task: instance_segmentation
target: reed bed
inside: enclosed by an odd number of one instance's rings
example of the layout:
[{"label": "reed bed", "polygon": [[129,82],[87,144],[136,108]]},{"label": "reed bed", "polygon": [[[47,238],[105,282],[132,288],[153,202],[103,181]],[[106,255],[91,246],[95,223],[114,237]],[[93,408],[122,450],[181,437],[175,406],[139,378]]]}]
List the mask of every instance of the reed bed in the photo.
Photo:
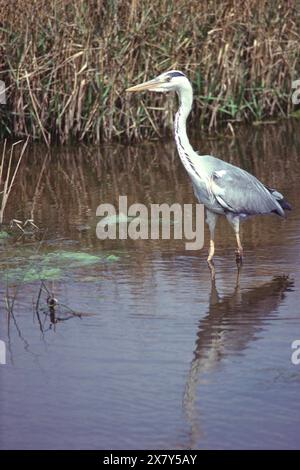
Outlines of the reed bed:
[{"label": "reed bed", "polygon": [[142,94],[138,98],[125,94],[126,87],[152,77],[168,69],[179,69],[185,71],[193,81],[195,96],[193,115],[194,125],[214,129],[225,122],[258,121],[289,115],[292,109],[291,82],[300,77],[299,1],[293,0],[225,0],[221,1],[177,0],[34,0],[0,0],[0,80],[5,81],[7,105],[0,105],[1,136],[23,137],[28,136],[49,143],[55,141],[63,143],[71,140],[97,142],[121,139],[130,141],[165,134],[172,127],[173,99],[151,94]]}]

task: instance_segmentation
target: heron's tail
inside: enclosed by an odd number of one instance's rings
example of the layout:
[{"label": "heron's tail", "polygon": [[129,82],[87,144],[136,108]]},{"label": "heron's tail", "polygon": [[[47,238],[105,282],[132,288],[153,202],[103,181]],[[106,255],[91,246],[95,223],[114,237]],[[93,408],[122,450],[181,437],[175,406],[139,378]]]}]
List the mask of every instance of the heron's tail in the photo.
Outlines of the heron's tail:
[{"label": "heron's tail", "polygon": [[292,210],[292,206],[290,204],[287,200],[283,198],[284,199],[278,200],[278,201],[280,205],[282,208],[282,209],[291,211]]},{"label": "heron's tail", "polygon": [[[276,190],[268,187],[266,187],[271,194],[276,200],[276,201],[280,206],[283,210],[292,210],[292,206],[290,204],[279,191]],[[283,215],[276,210],[272,212],[274,212],[278,214],[279,215]]]}]

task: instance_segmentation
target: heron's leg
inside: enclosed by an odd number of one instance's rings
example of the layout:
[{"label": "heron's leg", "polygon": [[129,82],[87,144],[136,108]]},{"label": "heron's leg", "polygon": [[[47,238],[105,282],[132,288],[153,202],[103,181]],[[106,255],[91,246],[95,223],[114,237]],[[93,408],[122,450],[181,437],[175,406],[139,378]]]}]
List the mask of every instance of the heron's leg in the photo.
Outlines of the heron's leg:
[{"label": "heron's leg", "polygon": [[208,210],[206,210],[206,221],[209,227],[210,233],[210,246],[208,258],[207,260],[210,264],[212,260],[215,252],[215,245],[214,241],[215,233],[215,229],[218,217],[218,214],[215,213]]},{"label": "heron's leg", "polygon": [[237,244],[236,257],[236,261],[238,265],[240,265],[242,261],[243,257],[243,249],[240,238],[240,218],[230,213],[226,214],[227,219],[232,226],[235,232]]},{"label": "heron's leg", "polygon": [[240,236],[239,232],[236,233],[236,238],[238,247],[237,252],[236,252],[238,256],[242,259],[243,255],[243,248],[241,243]]},{"label": "heron's leg", "polygon": [[212,262],[215,251],[215,244],[213,239],[211,237],[210,241],[210,245],[208,258],[207,259],[208,263],[211,263]]}]

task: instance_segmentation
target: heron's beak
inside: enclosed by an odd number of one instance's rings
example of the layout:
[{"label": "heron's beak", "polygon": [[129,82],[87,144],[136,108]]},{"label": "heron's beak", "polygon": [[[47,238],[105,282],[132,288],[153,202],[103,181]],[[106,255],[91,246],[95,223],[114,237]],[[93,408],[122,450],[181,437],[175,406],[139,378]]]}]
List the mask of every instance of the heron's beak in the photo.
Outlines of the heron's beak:
[{"label": "heron's beak", "polygon": [[161,79],[156,78],[151,80],[150,80],[143,83],[126,89],[127,92],[138,92],[146,90],[151,90],[155,91],[155,88],[160,86],[163,82]]}]

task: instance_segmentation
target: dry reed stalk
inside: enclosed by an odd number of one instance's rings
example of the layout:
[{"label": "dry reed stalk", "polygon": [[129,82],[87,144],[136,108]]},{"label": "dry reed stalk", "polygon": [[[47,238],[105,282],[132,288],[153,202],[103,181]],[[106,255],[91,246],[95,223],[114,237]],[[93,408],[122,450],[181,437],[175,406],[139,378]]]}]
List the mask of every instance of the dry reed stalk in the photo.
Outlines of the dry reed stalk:
[{"label": "dry reed stalk", "polygon": [[[13,144],[12,145],[10,151],[6,153],[6,140],[4,143],[1,162],[0,173],[0,185],[2,185],[1,196],[2,196],[0,208],[0,226],[3,222],[4,216],[4,212],[13,186],[19,167],[27,146],[29,140],[29,136],[23,144],[22,148],[18,157],[16,165],[14,171],[12,170],[12,166],[14,150],[17,145],[24,141],[19,141]],[[6,173],[4,178],[4,167],[8,158]]]}]

